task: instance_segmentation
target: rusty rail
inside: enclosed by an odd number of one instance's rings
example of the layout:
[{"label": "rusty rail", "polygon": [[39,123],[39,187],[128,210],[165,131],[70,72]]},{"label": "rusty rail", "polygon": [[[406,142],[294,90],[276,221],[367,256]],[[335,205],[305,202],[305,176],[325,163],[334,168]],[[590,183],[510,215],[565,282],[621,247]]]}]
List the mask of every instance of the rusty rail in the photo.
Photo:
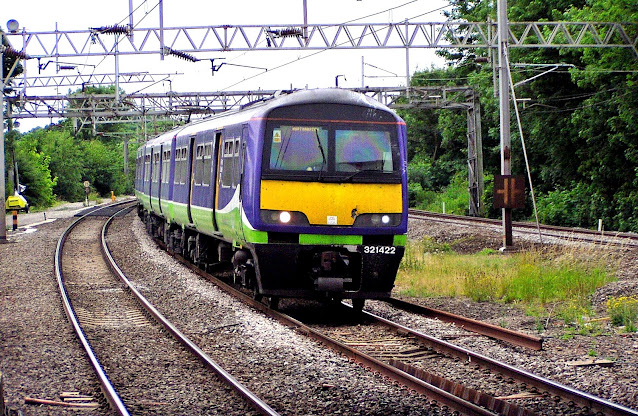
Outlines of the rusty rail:
[{"label": "rusty rail", "polygon": [[453,323],[459,327],[474,332],[496,339],[537,351],[542,349],[543,338],[534,336],[504,328],[491,324],[448,312],[419,305],[395,298],[391,298],[382,300],[388,303],[403,310],[421,315],[430,318],[435,318],[445,322]]}]

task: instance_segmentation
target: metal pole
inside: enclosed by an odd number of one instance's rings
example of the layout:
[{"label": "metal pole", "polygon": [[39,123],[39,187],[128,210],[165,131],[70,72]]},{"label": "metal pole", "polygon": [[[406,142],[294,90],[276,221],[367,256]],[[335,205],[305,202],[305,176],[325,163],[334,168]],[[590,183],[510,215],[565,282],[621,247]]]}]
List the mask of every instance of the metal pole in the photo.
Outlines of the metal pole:
[{"label": "metal pole", "polygon": [[134,41],[133,32],[134,25],[133,18],[133,0],[129,0],[129,21],[130,33],[129,37],[132,43],[133,39]]},{"label": "metal pole", "polygon": [[364,78],[365,80],[364,72],[364,68],[365,64],[364,60],[364,56],[362,54],[361,61],[361,88],[365,88],[365,83]]},{"label": "metal pole", "polygon": [[[501,175],[511,175],[511,148],[510,125],[510,105],[509,82],[509,67],[507,63],[506,55],[508,51],[508,33],[507,0],[498,0],[497,6],[498,22],[499,62],[499,89],[500,123],[501,159]],[[502,208],[503,237],[503,249],[507,250],[513,246],[512,231],[512,208]]]},{"label": "metal pole", "polygon": [[304,43],[307,47],[308,43],[308,29],[307,8],[307,0],[303,0],[303,12],[304,22],[303,31]]},{"label": "metal pole", "polygon": [[114,47],[115,53],[115,94],[116,108],[119,107],[120,100],[119,81],[119,50],[118,45],[119,35],[115,35],[115,43]]},{"label": "metal pole", "polygon": [[2,215],[0,215],[0,243],[3,243],[7,241],[6,228],[5,193],[5,168],[4,125],[4,61],[3,57],[4,47],[2,44],[3,35],[0,33],[0,203],[2,211]]},{"label": "metal pole", "polygon": [[408,41],[409,33],[408,21],[406,18],[405,23],[405,33],[406,39],[405,37],[406,53],[406,90],[409,90],[410,84],[410,79],[409,58],[409,39]]},{"label": "metal pole", "polygon": [[160,37],[160,60],[164,60],[164,46],[163,17],[163,0],[159,0],[159,15]]},{"label": "metal pole", "polygon": [[129,139],[128,138],[124,138],[123,145],[124,169],[124,174],[126,178],[127,182],[128,180],[129,166],[128,143]]}]

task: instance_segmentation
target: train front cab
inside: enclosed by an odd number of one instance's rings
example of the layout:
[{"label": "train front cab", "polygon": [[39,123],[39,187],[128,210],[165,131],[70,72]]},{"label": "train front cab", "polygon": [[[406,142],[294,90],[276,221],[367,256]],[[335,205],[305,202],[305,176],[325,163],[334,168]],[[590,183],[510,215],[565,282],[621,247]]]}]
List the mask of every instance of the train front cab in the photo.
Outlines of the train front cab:
[{"label": "train front cab", "polygon": [[271,297],[340,298],[364,299],[389,297],[406,242],[407,214],[405,152],[405,124],[389,111],[369,107],[333,104],[306,104],[275,109],[267,116],[262,151],[258,228],[267,232],[267,243],[252,245],[261,293]]}]

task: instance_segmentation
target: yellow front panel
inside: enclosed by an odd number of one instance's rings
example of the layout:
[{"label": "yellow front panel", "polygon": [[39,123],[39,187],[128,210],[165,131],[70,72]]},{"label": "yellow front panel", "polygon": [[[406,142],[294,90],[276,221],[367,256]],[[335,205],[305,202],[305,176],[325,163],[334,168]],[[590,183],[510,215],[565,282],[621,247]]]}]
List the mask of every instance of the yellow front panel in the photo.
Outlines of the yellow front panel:
[{"label": "yellow front panel", "polygon": [[351,226],[355,222],[351,212],[356,209],[358,215],[369,213],[402,213],[402,199],[401,184],[332,183],[304,182],[265,180],[261,184],[261,209],[293,211],[304,212],[311,225],[328,225]]}]

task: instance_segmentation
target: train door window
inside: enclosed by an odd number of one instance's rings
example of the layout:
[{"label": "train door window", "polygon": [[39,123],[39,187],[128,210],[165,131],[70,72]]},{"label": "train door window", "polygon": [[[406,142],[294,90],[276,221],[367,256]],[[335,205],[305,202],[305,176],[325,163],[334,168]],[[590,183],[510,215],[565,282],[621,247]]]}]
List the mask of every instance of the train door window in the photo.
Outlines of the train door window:
[{"label": "train door window", "polygon": [[233,181],[233,188],[235,188],[239,182],[240,178],[240,173],[239,171],[241,163],[240,158],[240,139],[239,137],[235,139],[234,146],[234,158]]},{"label": "train door window", "polygon": [[156,183],[158,182],[159,178],[159,172],[160,164],[159,166],[160,157],[160,153],[158,152],[153,154],[153,167],[152,181]]},{"label": "train door window", "polygon": [[204,145],[203,166],[203,185],[210,185],[210,180],[212,165],[212,143]]},{"label": "train door window", "polygon": [[145,165],[144,180],[146,181],[150,180],[150,176],[149,178],[150,172],[150,155],[145,155]]},{"label": "train door window", "polygon": [[222,187],[228,188],[232,186],[233,178],[233,163],[235,150],[234,149],[234,139],[229,139],[224,142],[224,146],[223,153],[221,171],[221,183]]},{"label": "train door window", "polygon": [[184,166],[186,162],[185,160],[184,153],[185,148],[179,148],[175,150],[175,163],[174,184],[185,184],[185,179]]},{"label": "train door window", "polygon": [[198,145],[196,148],[195,171],[195,185],[201,185],[203,177],[204,151],[204,145]]}]

